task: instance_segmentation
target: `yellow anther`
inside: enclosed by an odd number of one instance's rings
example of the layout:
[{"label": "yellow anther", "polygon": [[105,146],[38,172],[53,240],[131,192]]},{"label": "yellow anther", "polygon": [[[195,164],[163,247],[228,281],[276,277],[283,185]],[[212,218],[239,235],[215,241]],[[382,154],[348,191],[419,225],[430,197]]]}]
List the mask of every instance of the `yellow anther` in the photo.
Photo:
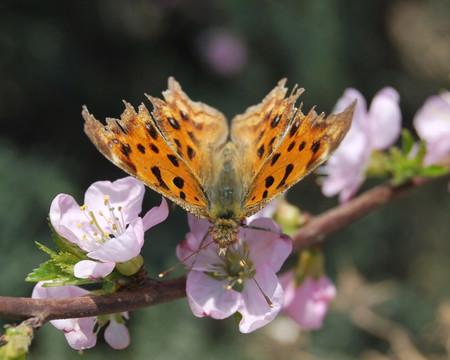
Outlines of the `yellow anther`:
[{"label": "yellow anther", "polygon": [[121,211],[122,210],[122,206],[119,206],[118,209],[118,211]]},{"label": "yellow anther", "polygon": [[243,282],[244,281],[240,278],[238,278],[237,281],[238,284],[242,284]]},{"label": "yellow anther", "polygon": [[89,205],[85,204],[81,206],[80,205],[80,210],[84,211],[88,206]]},{"label": "yellow anther", "polygon": [[93,240],[96,242],[100,242],[100,239],[98,237]]},{"label": "yellow anther", "polygon": [[79,228],[83,225],[80,223],[78,223],[77,226]]},{"label": "yellow anther", "polygon": [[227,281],[231,281],[233,278],[230,276],[228,276],[227,279]]},{"label": "yellow anther", "polygon": [[232,288],[232,286],[231,285],[227,285],[226,288],[227,290],[231,290]]},{"label": "yellow anther", "polygon": [[104,195],[104,205],[106,206],[108,204],[110,197],[109,195]]},{"label": "yellow anther", "polygon": [[102,216],[103,216],[103,213],[100,209],[99,211],[99,215]]},{"label": "yellow anther", "polygon": [[113,224],[112,228],[113,230],[117,230],[117,225],[115,224]]}]

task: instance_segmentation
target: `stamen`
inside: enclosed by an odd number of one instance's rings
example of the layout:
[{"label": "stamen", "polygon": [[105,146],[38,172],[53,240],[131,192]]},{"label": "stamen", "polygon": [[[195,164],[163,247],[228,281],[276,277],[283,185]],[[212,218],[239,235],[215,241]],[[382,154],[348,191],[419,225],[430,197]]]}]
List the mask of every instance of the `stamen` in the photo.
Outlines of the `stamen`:
[{"label": "stamen", "polygon": [[110,196],[108,195],[104,195],[104,205],[106,206],[109,202]]},{"label": "stamen", "polygon": [[86,204],[82,204],[84,205],[80,206],[80,210],[83,211],[89,206]]}]

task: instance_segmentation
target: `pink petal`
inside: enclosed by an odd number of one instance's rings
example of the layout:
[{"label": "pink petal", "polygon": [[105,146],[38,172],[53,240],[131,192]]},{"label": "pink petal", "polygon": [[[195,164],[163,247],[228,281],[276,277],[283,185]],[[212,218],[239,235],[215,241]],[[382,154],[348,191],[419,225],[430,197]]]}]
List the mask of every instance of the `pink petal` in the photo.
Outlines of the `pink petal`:
[{"label": "pink petal", "polygon": [[85,194],[85,202],[88,206],[88,210],[93,211],[96,215],[100,210],[105,211],[104,199],[105,195],[109,195],[109,204],[113,207],[117,208],[121,205],[125,223],[127,224],[131,223],[138,216],[141,211],[143,198],[145,190],[144,185],[138,180],[132,177],[124,177],[126,178],[119,179],[111,183],[110,181],[102,181],[96,182],[88,188]]},{"label": "pink petal", "polygon": [[41,287],[45,283],[50,283],[53,281],[49,280],[50,281],[41,281],[36,284],[33,290],[32,294],[32,298],[37,299],[56,298],[54,299],[61,298],[65,298],[80,297],[85,295],[89,293],[89,291],[73,285],[60,286],[48,287]]},{"label": "pink petal", "polygon": [[209,230],[212,226],[211,222],[210,222],[206,219],[202,219],[195,216],[189,213],[188,214],[188,222],[190,231],[193,235],[198,241],[197,248],[198,246],[205,235]]},{"label": "pink petal", "polygon": [[96,344],[96,338],[93,332],[95,324],[95,318],[91,317],[87,318],[83,318],[77,319],[76,323],[73,329],[67,332],[65,330],[65,336],[68,343],[72,348],[78,350],[82,350],[94,347]]},{"label": "pink petal", "polygon": [[259,230],[243,228],[240,229],[239,238],[246,242],[250,248],[250,258],[257,269],[262,264],[270,266],[275,273],[280,269],[284,262],[292,251],[292,242],[290,238],[268,230],[276,231],[281,233],[281,229],[274,220],[267,218],[258,218],[247,225],[258,227],[266,230]]},{"label": "pink petal", "polygon": [[130,336],[129,332],[127,328],[124,324],[120,324],[111,316],[109,325],[105,328],[104,337],[107,343],[114,349],[118,350],[126,348],[130,343]]},{"label": "pink petal", "polygon": [[227,290],[222,287],[226,282],[213,279],[204,273],[199,271],[190,271],[187,277],[186,290],[188,300],[192,311],[196,317],[210,316],[215,319],[223,319],[235,313],[238,307],[238,303],[239,293],[234,290]]},{"label": "pink petal", "polygon": [[399,95],[397,91],[389,86],[379,91],[374,97],[371,104],[368,115],[369,116],[370,138],[373,149],[382,150],[386,149],[392,145],[396,141],[400,134],[402,117],[399,105]]},{"label": "pink petal", "polygon": [[144,242],[144,232],[142,220],[141,218],[136,218],[119,237],[113,238],[107,241],[99,248],[87,254],[90,258],[105,262],[125,262],[139,255]]},{"label": "pink petal", "polygon": [[371,152],[367,130],[360,126],[360,123],[354,121],[348,133],[334,154],[330,158],[326,164],[322,169],[323,173],[329,175],[322,181],[322,193],[326,196],[330,197],[340,193],[340,201],[344,202],[351,198],[357,191],[364,180],[364,172],[370,160],[370,154]]},{"label": "pink petal", "polygon": [[242,320],[239,324],[239,328],[242,333],[249,333],[269,323],[274,319],[281,309],[284,300],[282,287],[275,274],[269,266],[258,268],[255,278],[265,295],[271,300],[273,307],[270,307],[260,290],[252,279],[246,279],[244,289],[241,295],[241,301],[238,310],[242,316]]},{"label": "pink petal", "polygon": [[168,216],[169,211],[168,209],[168,205],[166,200],[163,196],[162,200],[161,205],[153,208],[147,212],[143,218],[144,231],[146,231],[150,228],[164,221]]},{"label": "pink petal", "polygon": [[428,165],[438,162],[441,158],[450,153],[450,92],[446,92],[438,96],[433,96],[427,99],[424,105],[418,111],[414,118],[413,124],[419,136],[426,142],[427,148],[427,152],[425,158],[425,164]]},{"label": "pink petal", "polygon": [[115,262],[109,262],[103,263],[87,260],[83,260],[74,265],[74,276],[78,278],[88,278],[95,281],[108,275],[114,270],[115,266]]},{"label": "pink petal", "polygon": [[298,286],[295,286],[294,282],[288,280],[292,279],[292,273],[286,275],[282,280],[286,294],[284,311],[301,327],[306,330],[319,329],[322,325],[323,319],[328,310],[328,305],[334,298],[336,294],[336,290],[332,282],[326,276],[322,276],[319,280],[314,280],[308,277]]},{"label": "pink petal", "polygon": [[86,228],[79,227],[79,223],[85,225],[91,232],[95,232],[95,227],[89,225],[85,215],[80,209],[80,207],[72,196],[65,194],[58,194],[52,202],[49,215],[51,223],[57,233],[71,242],[76,244],[86,251],[90,250],[88,243],[81,241],[83,234],[86,234]]}]

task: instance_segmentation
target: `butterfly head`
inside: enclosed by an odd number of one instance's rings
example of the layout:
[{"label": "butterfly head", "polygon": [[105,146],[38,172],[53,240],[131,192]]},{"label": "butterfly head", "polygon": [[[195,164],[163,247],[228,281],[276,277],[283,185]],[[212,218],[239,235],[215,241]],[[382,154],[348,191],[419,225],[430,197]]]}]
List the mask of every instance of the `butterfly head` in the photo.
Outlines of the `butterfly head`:
[{"label": "butterfly head", "polygon": [[229,246],[237,241],[237,235],[239,230],[240,222],[232,219],[219,218],[215,220],[212,232],[213,240],[217,243],[218,247],[218,255],[222,256],[226,255]]}]

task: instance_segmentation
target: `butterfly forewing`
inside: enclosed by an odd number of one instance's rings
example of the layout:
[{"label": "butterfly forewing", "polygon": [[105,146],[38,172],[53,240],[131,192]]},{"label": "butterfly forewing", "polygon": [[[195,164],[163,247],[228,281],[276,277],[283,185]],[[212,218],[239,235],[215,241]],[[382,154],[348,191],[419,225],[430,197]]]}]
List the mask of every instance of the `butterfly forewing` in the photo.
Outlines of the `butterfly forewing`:
[{"label": "butterfly forewing", "polygon": [[136,177],[150,187],[199,217],[207,217],[208,201],[197,177],[177,154],[172,149],[159,130],[157,125],[144,105],[140,106],[138,114],[130,104],[125,103],[126,107],[120,119],[107,119],[107,126],[103,125],[90,114],[85,106],[82,113],[85,120],[85,132],[101,153],[111,161],[129,174]]},{"label": "butterfly forewing", "polygon": [[325,119],[323,114],[319,115],[312,109],[305,117],[300,109],[296,111],[277,146],[270,156],[266,158],[260,169],[251,180],[251,185],[243,198],[242,206],[243,210],[243,216],[247,217],[255,213],[273,199],[296,183],[327,159],[337,147],[349,129],[353,115],[355,102],[340,114],[332,114]]},{"label": "butterfly forewing", "polygon": [[203,103],[190,100],[187,95],[183,92],[179,84],[173,78],[169,78],[169,82],[168,90],[163,92],[164,100],[159,99],[148,96],[154,107],[152,114],[155,121],[159,129],[165,140],[175,153],[180,156],[190,169],[197,177],[203,186],[205,178],[209,176],[211,172],[211,155],[215,149],[219,148],[226,142],[228,135],[228,127],[226,119],[221,112]]}]

